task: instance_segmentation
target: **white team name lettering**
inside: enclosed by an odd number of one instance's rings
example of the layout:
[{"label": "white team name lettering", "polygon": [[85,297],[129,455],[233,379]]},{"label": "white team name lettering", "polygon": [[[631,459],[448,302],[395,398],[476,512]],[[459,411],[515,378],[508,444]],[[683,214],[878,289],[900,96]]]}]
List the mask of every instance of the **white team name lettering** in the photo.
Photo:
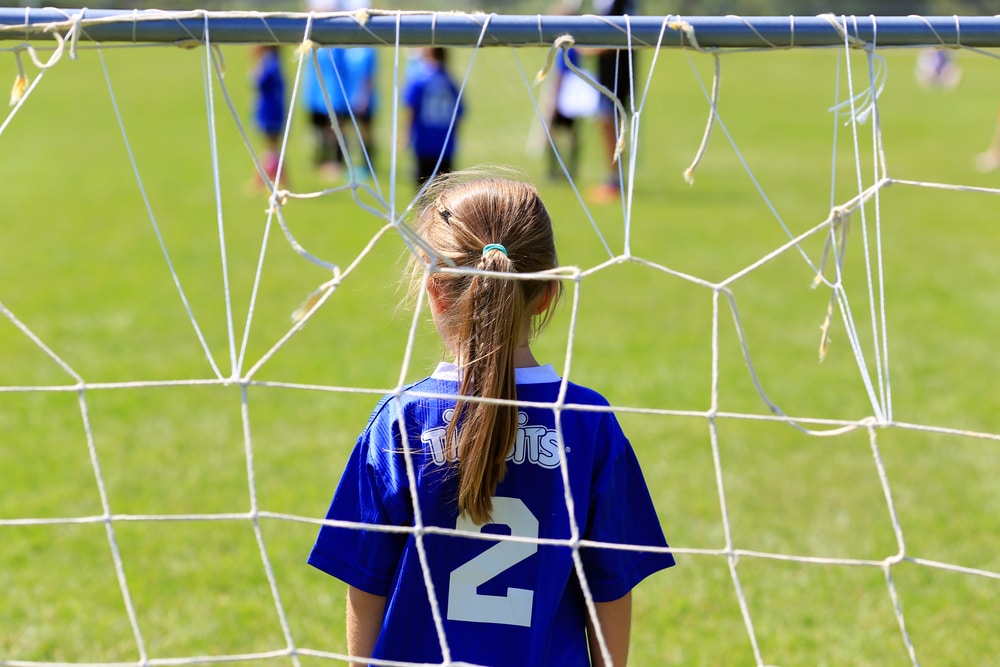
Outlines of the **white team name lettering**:
[{"label": "white team name lettering", "polygon": [[[555,469],[559,466],[558,437],[557,431],[544,426],[528,424],[528,414],[519,411],[518,418],[519,425],[512,449],[506,459],[516,464],[529,463],[548,469]],[[444,425],[422,431],[421,440],[429,451],[434,465],[444,465],[447,461],[445,446],[445,439],[448,425],[455,414],[450,408],[443,413]]]}]

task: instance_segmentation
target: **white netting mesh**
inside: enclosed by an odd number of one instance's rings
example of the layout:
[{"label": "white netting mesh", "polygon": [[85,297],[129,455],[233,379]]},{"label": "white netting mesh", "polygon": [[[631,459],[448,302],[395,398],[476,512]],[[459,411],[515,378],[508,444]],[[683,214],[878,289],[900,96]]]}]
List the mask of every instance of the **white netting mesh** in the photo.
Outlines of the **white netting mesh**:
[{"label": "white netting mesh", "polygon": [[[637,589],[632,655],[637,664],[983,663],[999,650],[993,610],[1000,588],[996,533],[1000,463],[994,383],[996,181],[974,170],[965,128],[984,115],[982,144],[992,131],[995,53],[960,47],[965,84],[949,93],[921,91],[905,68],[913,51],[887,52],[849,37],[849,18],[828,17],[843,35],[842,46],[818,52],[638,50],[633,100],[620,127],[622,195],[610,204],[590,204],[586,186],[606,175],[596,127],[584,124],[589,150],[579,172],[547,183],[541,159],[522,150],[546,114],[546,94],[532,80],[558,54],[544,49],[486,49],[487,15],[478,41],[459,51],[452,67],[470,109],[460,133],[462,163],[514,163],[540,184],[567,268],[564,312],[539,343],[539,353],[566,375],[607,393],[637,448],[679,566]],[[310,171],[309,135],[295,106],[281,141],[282,186],[269,182],[249,116],[248,46],[101,47],[80,39],[88,23],[70,12],[54,43],[5,44],[0,74],[15,82],[10,110],[0,126],[0,174],[6,189],[0,267],[0,464],[5,491],[0,501],[1,665],[344,660],[342,585],[307,569],[303,561],[351,445],[376,397],[426,373],[440,346],[424,315],[394,316],[399,254],[419,241],[404,222],[414,200],[400,94],[408,50],[392,44],[381,47],[381,100],[372,156],[353,153],[354,164],[375,167],[368,181],[355,169],[332,185]],[[283,51],[290,91],[298,92],[301,56],[312,57],[309,16],[300,48]],[[663,19],[663,32],[684,31],[694,45],[698,35],[683,21]],[[312,291],[307,317],[294,322],[287,316]],[[826,99],[808,97],[816,78]],[[354,144],[354,123],[340,139]]]}]

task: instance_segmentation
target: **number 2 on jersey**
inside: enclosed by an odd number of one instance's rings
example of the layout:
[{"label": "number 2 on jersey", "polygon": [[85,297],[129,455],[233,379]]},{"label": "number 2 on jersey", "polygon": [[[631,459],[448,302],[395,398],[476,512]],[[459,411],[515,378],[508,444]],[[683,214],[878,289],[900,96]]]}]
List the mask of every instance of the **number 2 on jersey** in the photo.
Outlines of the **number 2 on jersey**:
[{"label": "number 2 on jersey", "polygon": [[[447,614],[449,620],[496,623],[529,627],[531,623],[533,590],[509,587],[505,595],[485,595],[477,592],[478,587],[537,552],[537,544],[524,542],[499,541],[485,551],[454,570],[450,575]],[[513,536],[538,538],[538,521],[521,499],[504,497],[493,497],[493,523],[508,526]],[[455,528],[474,532],[482,529],[464,515],[460,515]]]}]

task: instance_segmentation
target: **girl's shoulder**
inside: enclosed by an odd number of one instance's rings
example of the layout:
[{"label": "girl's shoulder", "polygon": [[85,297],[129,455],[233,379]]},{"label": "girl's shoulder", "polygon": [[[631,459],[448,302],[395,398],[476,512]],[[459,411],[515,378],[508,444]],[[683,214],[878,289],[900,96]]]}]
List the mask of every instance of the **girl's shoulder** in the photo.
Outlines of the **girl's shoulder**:
[{"label": "girl's shoulder", "polygon": [[610,403],[604,395],[596,390],[587,386],[578,384],[572,382],[568,382],[567,397],[567,403],[591,406],[610,407]]},{"label": "girl's shoulder", "polygon": [[517,369],[517,385],[519,395],[528,394],[539,397],[537,400],[556,402],[564,384],[566,388],[562,404],[602,407],[609,407],[609,401],[599,392],[593,388],[561,378],[551,365],[546,365],[527,369],[523,368]]},{"label": "girl's shoulder", "polygon": [[430,400],[442,400],[454,395],[457,391],[457,382],[452,382],[446,377],[441,377],[436,373],[402,386],[399,390],[383,394],[371,412],[366,428],[370,428],[373,422],[398,419],[400,411],[410,409],[413,405]]}]

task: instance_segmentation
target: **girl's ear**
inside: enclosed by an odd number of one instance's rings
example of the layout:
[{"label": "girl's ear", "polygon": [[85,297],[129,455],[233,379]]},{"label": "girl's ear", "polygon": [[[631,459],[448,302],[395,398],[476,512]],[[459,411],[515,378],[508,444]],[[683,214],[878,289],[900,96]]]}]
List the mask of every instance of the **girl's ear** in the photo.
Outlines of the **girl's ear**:
[{"label": "girl's ear", "polygon": [[431,310],[434,315],[442,312],[445,309],[440,289],[433,280],[428,282],[427,287],[428,298]]},{"label": "girl's ear", "polygon": [[538,315],[545,312],[549,307],[558,290],[558,283],[555,281],[547,281],[540,296],[536,305],[532,310],[532,315]]}]

